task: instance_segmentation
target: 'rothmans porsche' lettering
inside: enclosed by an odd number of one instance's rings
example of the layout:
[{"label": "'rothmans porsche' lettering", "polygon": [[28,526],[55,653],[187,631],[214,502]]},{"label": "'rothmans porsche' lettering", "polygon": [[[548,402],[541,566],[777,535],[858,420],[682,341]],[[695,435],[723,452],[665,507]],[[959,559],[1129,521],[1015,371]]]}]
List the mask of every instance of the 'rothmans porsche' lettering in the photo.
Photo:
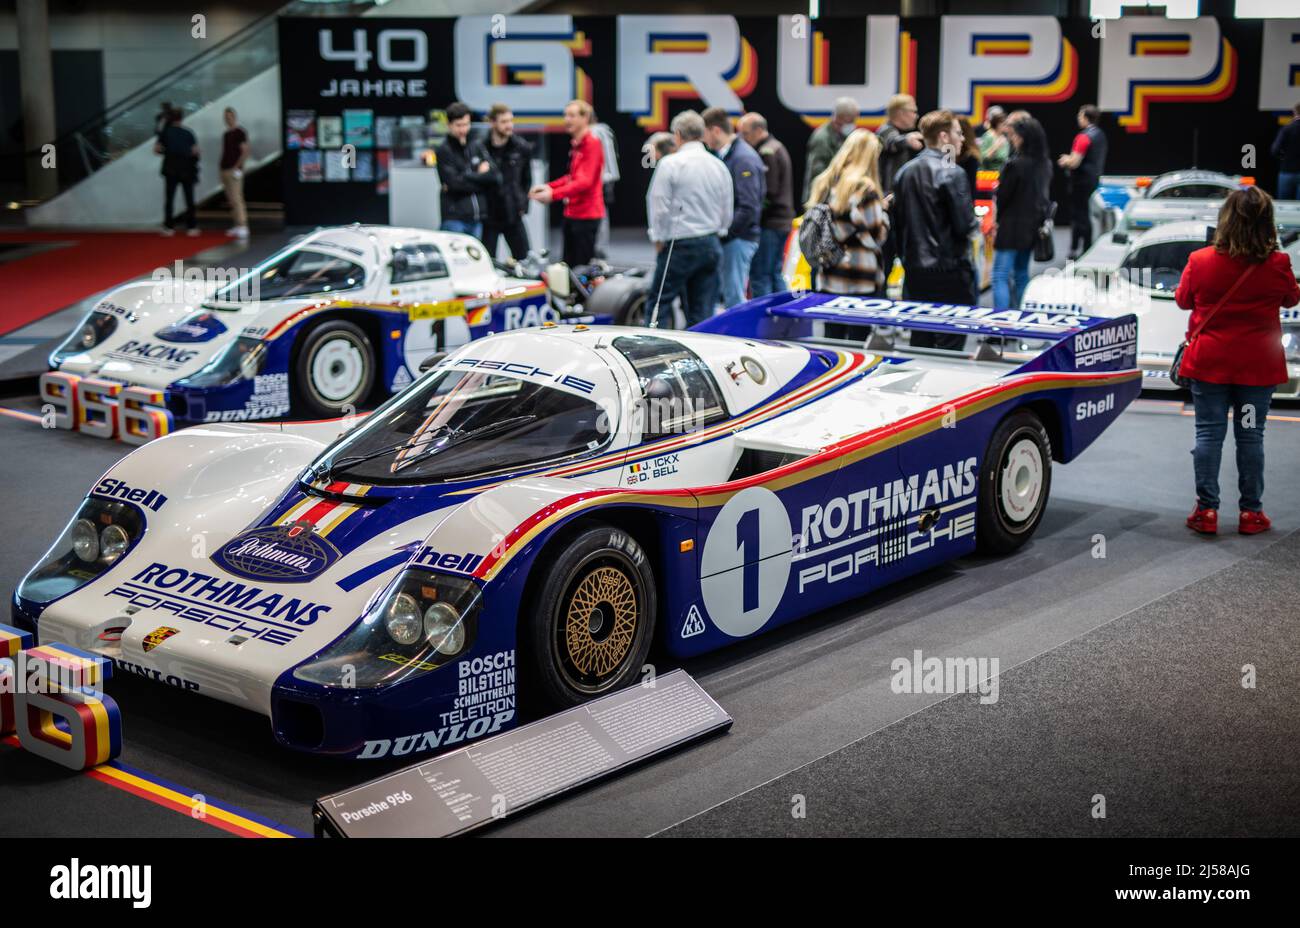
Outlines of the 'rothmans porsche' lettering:
[{"label": "'rothmans porsche' lettering", "polygon": [[143,488],[133,488],[124,481],[111,478],[105,478],[97,485],[91,494],[137,503],[144,507],[156,512],[167,502],[167,497],[155,490],[147,490]]},{"label": "'rothmans porsche' lettering", "polygon": [[1136,344],[1137,332],[1137,322],[1129,322],[1083,332],[1074,335],[1074,349],[1077,356],[1091,352],[1129,343]]},{"label": "'rothmans porsche' lettering", "polygon": [[325,613],[330,612],[331,606],[277,593],[269,593],[263,588],[233,580],[225,580],[199,572],[155,562],[132,576],[133,581],[156,589],[226,607],[249,614],[259,614],[265,618],[302,626],[312,625]]},{"label": "'rothmans porsche' lettering", "polygon": [[1085,320],[1078,315],[1050,312],[1016,310],[953,304],[939,304],[910,301],[898,301],[844,296],[833,299],[811,308],[817,312],[827,312],[850,317],[857,315],[896,317],[899,321],[937,319],[1026,327],[1070,328],[1080,326]]},{"label": "'rothmans porsche' lettering", "polygon": [[892,521],[974,493],[977,480],[977,459],[970,457],[962,461],[929,470],[923,475],[918,474],[831,499],[826,503],[805,507],[802,514],[801,540],[804,551],[881,522]]}]

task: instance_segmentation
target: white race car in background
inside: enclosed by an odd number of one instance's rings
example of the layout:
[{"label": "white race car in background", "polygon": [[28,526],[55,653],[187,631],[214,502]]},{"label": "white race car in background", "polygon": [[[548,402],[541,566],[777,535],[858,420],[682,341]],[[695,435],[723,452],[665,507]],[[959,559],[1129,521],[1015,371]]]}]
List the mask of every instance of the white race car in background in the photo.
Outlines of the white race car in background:
[{"label": "white race car in background", "polygon": [[1090,200],[1090,212],[1095,238],[1121,226],[1121,218],[1129,205],[1139,201],[1200,200],[1222,201],[1232,190],[1244,185],[1252,185],[1255,178],[1204,170],[1191,169],[1170,172],[1153,177],[1147,176],[1103,175]]},{"label": "white race car in background", "polygon": [[614,317],[595,315],[594,302],[575,314],[552,300],[542,279],[520,276],[494,263],[479,240],[462,234],[383,226],[353,225],[320,229],[300,239],[248,271],[204,276],[204,269],[190,268],[178,276],[170,268],[107,293],[49,359],[51,370],[41,377],[41,401],[53,407],[58,426],[140,444],[184,424],[341,416],[400,391],[414,380],[426,359],[487,334],[553,322],[610,322]]},{"label": "white race car in background", "polygon": [[[1107,236],[1063,271],[1046,273],[1031,280],[1024,295],[1023,310],[1067,312],[1109,317],[1133,313],[1139,317],[1138,364],[1144,373],[1144,389],[1178,389],[1168,378],[1169,366],[1186,333],[1188,313],[1174,305],[1174,294],[1191,252],[1207,245],[1214,227],[1198,220],[1164,224],[1132,237],[1118,232]],[[1300,398],[1300,308],[1282,309],[1283,341],[1287,356],[1289,379],[1274,392],[1278,398]],[[1282,246],[1290,257],[1296,276],[1300,280],[1300,229],[1282,231]]]}]

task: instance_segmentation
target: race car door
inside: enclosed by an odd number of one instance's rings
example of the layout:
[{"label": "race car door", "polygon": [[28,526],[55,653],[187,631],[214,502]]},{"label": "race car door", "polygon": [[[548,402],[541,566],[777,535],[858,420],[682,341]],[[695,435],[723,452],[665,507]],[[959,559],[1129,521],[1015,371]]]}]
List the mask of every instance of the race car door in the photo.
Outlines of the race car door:
[{"label": "race car door", "polygon": [[404,362],[412,377],[418,376],[420,363],[436,352],[448,350],[468,342],[469,334],[464,314],[464,303],[456,298],[447,262],[437,246],[431,243],[406,245],[394,248],[392,256],[390,297],[408,306],[410,319],[403,343]]}]

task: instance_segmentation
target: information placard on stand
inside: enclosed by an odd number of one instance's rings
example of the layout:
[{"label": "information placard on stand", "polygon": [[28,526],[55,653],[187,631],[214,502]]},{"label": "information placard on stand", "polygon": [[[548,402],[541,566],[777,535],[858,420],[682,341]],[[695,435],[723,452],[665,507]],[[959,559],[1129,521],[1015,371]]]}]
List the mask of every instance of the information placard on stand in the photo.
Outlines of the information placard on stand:
[{"label": "information placard on stand", "polygon": [[685,671],[675,670],[643,685],[633,686],[316,801],[313,814],[317,837],[450,837],[468,832],[710,734],[727,730],[733,720]]}]

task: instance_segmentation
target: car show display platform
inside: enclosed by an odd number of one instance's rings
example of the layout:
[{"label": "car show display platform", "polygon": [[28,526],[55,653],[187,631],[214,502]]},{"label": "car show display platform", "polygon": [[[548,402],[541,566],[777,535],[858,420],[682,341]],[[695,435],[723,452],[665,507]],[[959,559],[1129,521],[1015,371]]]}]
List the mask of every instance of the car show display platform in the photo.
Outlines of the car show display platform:
[{"label": "car show display platform", "polygon": [[[968,558],[738,646],[682,664],[735,720],[730,733],[606,781],[500,825],[493,835],[1097,833],[1124,834],[1214,833],[1228,822],[1245,833],[1286,833],[1295,823],[1297,650],[1295,561],[1300,494],[1291,465],[1300,453],[1300,409],[1280,405],[1268,427],[1269,485],[1264,501],[1277,526],[1272,534],[1248,539],[1232,533],[1236,516],[1225,511],[1224,534],[1213,540],[1192,535],[1181,523],[1191,505],[1192,420],[1179,400],[1139,400],[1079,461],[1055,471],[1051,503],[1035,539],[1017,555],[1002,559]],[[400,762],[338,762],[277,749],[262,718],[178,691],[159,700],[156,683],[124,676],[108,684],[125,720],[122,762],[134,778],[68,773],[9,745],[0,745],[0,778],[7,796],[0,817],[5,833],[59,836],[309,834],[313,800],[398,769]],[[37,427],[35,403],[7,400],[23,417],[0,416],[1,474],[8,489],[0,576],[10,590],[64,523],[76,497],[128,449]],[[1000,659],[1000,699],[893,692],[891,662],[919,651],[928,656],[986,656]],[[1221,476],[1230,501],[1236,475],[1229,452]],[[1104,823],[1089,814],[1095,794],[1107,797]],[[1241,687],[1245,664],[1256,666],[1257,687]],[[791,815],[796,794],[806,802],[806,819]],[[652,653],[660,674],[672,668]]]}]

